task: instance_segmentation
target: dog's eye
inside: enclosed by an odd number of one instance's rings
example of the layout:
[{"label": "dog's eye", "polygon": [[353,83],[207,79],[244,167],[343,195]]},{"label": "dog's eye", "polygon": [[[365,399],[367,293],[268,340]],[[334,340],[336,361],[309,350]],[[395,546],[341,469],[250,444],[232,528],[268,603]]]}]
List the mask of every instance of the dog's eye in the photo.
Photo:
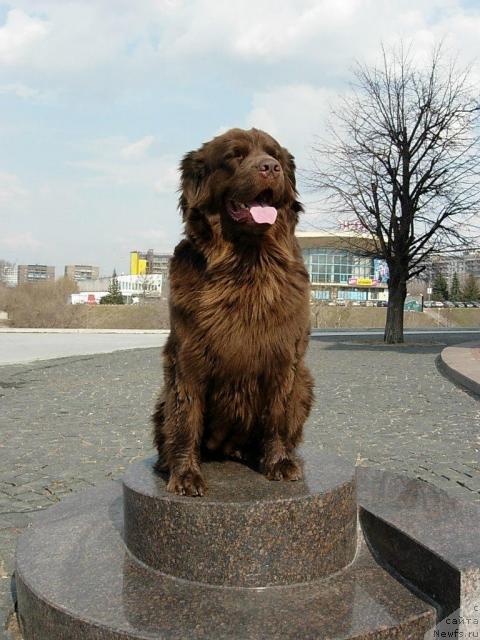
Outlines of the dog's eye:
[{"label": "dog's eye", "polygon": [[270,148],[265,150],[268,155],[269,155],[276,160],[280,160],[280,153],[276,150],[272,148]]},{"label": "dog's eye", "polygon": [[236,159],[241,161],[245,158],[245,154],[243,150],[239,149],[235,149],[227,154],[225,157],[226,160]]}]

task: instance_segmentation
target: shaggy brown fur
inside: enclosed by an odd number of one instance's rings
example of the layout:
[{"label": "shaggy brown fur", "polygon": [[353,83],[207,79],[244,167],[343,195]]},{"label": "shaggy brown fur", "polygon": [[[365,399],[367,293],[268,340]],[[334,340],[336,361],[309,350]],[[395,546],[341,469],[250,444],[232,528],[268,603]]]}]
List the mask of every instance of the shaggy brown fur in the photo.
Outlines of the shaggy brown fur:
[{"label": "shaggy brown fur", "polygon": [[[206,489],[200,466],[201,456],[209,453],[255,461],[267,478],[294,480],[301,478],[301,470],[293,455],[313,400],[311,376],[303,361],[309,332],[309,280],[294,233],[301,207],[296,198],[294,158],[270,136],[262,131],[233,129],[187,154],[181,164],[181,208],[185,225],[185,238],[176,248],[170,266],[170,298],[171,332],[164,350],[164,386],[154,414],[154,441],[159,453],[157,469],[169,472],[168,491],[184,495],[203,495]],[[263,212],[277,209],[276,221],[255,220],[252,214],[259,202]]]}]

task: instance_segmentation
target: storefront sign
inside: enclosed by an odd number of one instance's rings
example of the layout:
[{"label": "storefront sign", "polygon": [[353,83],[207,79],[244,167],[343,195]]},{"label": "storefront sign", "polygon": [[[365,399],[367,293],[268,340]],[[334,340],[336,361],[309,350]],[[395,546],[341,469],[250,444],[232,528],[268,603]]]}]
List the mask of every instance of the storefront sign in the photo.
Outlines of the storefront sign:
[{"label": "storefront sign", "polygon": [[374,279],[368,278],[349,278],[348,283],[349,285],[362,286],[375,286],[379,284],[379,281]]}]

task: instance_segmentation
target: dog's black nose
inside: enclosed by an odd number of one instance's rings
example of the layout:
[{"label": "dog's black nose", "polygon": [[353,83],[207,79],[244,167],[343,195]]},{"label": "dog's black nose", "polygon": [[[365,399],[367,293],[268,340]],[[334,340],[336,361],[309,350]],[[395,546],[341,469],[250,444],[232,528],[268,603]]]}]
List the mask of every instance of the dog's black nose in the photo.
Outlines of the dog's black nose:
[{"label": "dog's black nose", "polygon": [[281,167],[277,160],[276,160],[270,156],[265,156],[260,158],[257,164],[257,168],[263,175],[267,175],[271,174],[276,175],[281,171]]}]

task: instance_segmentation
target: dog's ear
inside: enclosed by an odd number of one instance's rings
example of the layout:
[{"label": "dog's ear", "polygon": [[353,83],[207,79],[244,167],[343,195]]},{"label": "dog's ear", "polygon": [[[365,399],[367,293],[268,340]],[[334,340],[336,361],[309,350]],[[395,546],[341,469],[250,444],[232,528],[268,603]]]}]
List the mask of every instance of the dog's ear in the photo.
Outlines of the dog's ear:
[{"label": "dog's ear", "polygon": [[185,216],[187,210],[198,207],[204,194],[204,189],[206,177],[206,164],[201,150],[196,150],[188,153],[184,156],[180,165],[181,180],[180,189],[181,194],[179,204],[180,208]]},{"label": "dog's ear", "polygon": [[298,214],[304,211],[302,204],[297,199],[298,194],[296,188],[296,166],[294,157],[286,148],[281,148],[284,155],[285,163],[285,172],[290,185],[291,193],[290,195],[291,199],[290,209],[292,213],[292,218],[294,227],[298,222],[299,218]]},{"label": "dog's ear", "polygon": [[291,185],[292,189],[296,194],[296,178],[295,174],[296,170],[296,166],[294,156],[286,149],[282,147],[282,151],[285,159],[286,173]]}]

